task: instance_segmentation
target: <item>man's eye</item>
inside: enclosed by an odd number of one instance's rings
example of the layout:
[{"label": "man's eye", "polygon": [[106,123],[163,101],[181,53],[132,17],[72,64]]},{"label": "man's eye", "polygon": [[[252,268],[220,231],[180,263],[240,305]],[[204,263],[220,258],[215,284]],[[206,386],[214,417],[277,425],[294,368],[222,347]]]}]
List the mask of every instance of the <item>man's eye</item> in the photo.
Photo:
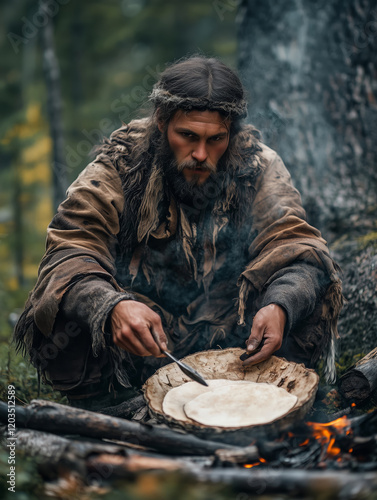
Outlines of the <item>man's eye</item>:
[{"label": "man's eye", "polygon": [[192,138],[193,136],[193,134],[186,132],[181,132],[181,135],[187,138]]},{"label": "man's eye", "polygon": [[225,138],[222,136],[214,136],[216,137],[212,137],[211,140],[214,142],[218,142],[222,140],[223,139]]}]

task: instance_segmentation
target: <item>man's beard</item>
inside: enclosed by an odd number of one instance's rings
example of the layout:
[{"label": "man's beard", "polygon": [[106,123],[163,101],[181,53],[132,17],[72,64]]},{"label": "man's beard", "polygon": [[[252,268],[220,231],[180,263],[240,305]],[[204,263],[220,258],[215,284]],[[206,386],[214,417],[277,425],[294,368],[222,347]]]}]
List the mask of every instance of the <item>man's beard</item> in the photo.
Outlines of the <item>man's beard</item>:
[{"label": "man's beard", "polygon": [[[221,170],[222,161],[221,160],[214,166],[208,162],[199,162],[194,159],[187,160],[179,163],[176,159],[169,145],[166,132],[162,134],[160,146],[157,149],[157,160],[164,172],[168,184],[174,196],[182,205],[186,205],[193,209],[195,214],[211,205],[221,192],[221,176],[217,169]],[[190,181],[186,180],[183,174],[183,169],[191,169],[193,170],[199,167],[204,171],[211,173],[203,184],[199,184],[200,175],[193,175]]]}]

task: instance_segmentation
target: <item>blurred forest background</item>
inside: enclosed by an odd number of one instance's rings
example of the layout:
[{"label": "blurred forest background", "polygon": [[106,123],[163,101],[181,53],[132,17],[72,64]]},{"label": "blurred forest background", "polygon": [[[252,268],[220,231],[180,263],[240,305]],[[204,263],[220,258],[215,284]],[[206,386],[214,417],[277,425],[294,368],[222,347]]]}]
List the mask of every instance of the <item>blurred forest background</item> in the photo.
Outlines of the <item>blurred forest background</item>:
[{"label": "blurred forest background", "polygon": [[[81,1],[55,0],[49,2],[49,17],[52,22],[55,53],[59,67],[63,145],[63,162],[66,168],[66,179],[62,166],[60,179],[63,190],[87,164],[91,147],[118,127],[139,115],[156,80],[166,64],[189,54],[198,53],[217,56],[232,66],[236,67],[236,2],[229,2],[226,9],[219,9],[214,1],[135,0]],[[39,13],[40,3],[34,0],[20,0],[13,2],[2,0],[0,22],[1,79],[0,98],[1,119],[0,126],[0,323],[2,383],[6,381],[8,342],[12,331],[10,314],[22,309],[28,293],[35,283],[39,262],[44,252],[46,229],[52,217],[54,205],[52,179],[53,146],[51,137],[44,57],[43,35],[45,20]],[[29,399],[28,392],[31,388],[27,377],[23,377],[24,388],[18,392],[19,397]],[[31,375],[23,363],[19,373]]]},{"label": "blurred forest background", "polygon": [[250,99],[248,120],[261,130],[265,142],[282,156],[302,194],[309,221],[321,229],[334,255],[343,267],[345,295],[348,301],[340,322],[341,353],[351,352],[346,364],[375,346],[377,334],[377,199],[377,140],[377,4],[376,0],[288,0],[281,3],[270,0],[194,0],[187,2],[168,0],[19,0],[11,2],[0,0],[0,75],[0,357],[0,398],[7,382],[21,380],[17,394],[22,402],[35,395],[36,373],[8,347],[13,323],[36,279],[39,261],[43,255],[47,226],[67,186],[88,163],[92,147],[125,122],[146,112],[147,97],[165,65],[187,55],[197,53],[218,57],[239,71]]},{"label": "blurred forest background", "polygon": [[[9,346],[13,324],[36,280],[40,260],[44,252],[46,229],[67,186],[88,163],[92,147],[119,126],[144,112],[148,94],[166,64],[195,53],[218,57],[239,71],[250,98],[249,121],[262,131],[264,141],[281,155],[302,195],[309,221],[320,228],[329,243],[332,253],[343,268],[344,292],[347,301],[339,325],[341,339],[338,360],[338,375],[376,345],[377,333],[377,53],[377,0],[191,0],[187,2],[176,0],[0,0],[0,388],[0,399],[6,400],[6,385],[15,384],[17,403],[27,403],[38,394],[36,371]],[[36,499],[35,464],[31,461],[21,466],[28,474],[18,476],[18,487]],[[140,482],[139,498],[160,498],[158,484],[143,496]],[[194,495],[188,486],[186,498],[209,498],[201,486]],[[5,454],[0,454],[0,478],[9,471]],[[175,498],[185,490],[179,481],[166,498]],[[64,401],[43,385],[41,397]],[[47,13],[41,15],[41,4]],[[55,178],[52,170],[55,157]]]}]

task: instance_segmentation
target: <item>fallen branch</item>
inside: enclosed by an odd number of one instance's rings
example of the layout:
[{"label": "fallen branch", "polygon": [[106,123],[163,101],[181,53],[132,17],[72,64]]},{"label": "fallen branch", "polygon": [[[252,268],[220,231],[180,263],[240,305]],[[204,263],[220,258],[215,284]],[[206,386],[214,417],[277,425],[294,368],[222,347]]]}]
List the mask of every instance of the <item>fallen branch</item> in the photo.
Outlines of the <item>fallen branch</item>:
[{"label": "fallen branch", "polygon": [[[134,422],[80,409],[42,400],[33,400],[30,405],[24,407],[16,406],[16,427],[21,427],[61,434],[70,434],[103,439],[113,439],[124,441],[154,449],[170,455],[213,455],[217,449],[231,449],[235,447],[212,441],[206,441],[191,435],[160,426],[156,426]],[[0,420],[6,425],[7,419],[7,404],[0,402]]]},{"label": "fallen branch", "polygon": [[67,471],[75,471],[84,478],[90,473],[99,476],[104,479],[123,477],[128,473],[144,472],[153,470],[166,471],[173,471],[185,469],[189,466],[188,462],[150,453],[142,453],[120,446],[98,442],[75,440],[36,430],[24,429],[17,431],[14,436],[17,444],[17,450],[25,452],[29,456],[36,457],[41,473],[51,479],[61,475],[63,469]]},{"label": "fallen branch", "polygon": [[248,447],[237,449],[219,449],[215,452],[215,456],[223,463],[244,464],[259,461],[259,454],[257,446],[248,446]]},{"label": "fallen branch", "polygon": [[98,413],[104,414],[115,417],[127,419],[132,417],[135,412],[136,412],[146,405],[145,399],[141,394],[116,406],[104,408],[98,411]]},{"label": "fallen branch", "polygon": [[340,471],[316,471],[284,469],[276,469],[255,467],[251,469],[223,469],[197,470],[189,474],[191,478],[203,482],[220,483],[227,484],[237,491],[250,492],[260,495],[267,493],[288,493],[300,496],[316,492],[316,498],[350,498],[350,491],[356,491],[359,496],[369,498],[372,492],[376,492],[377,484],[377,475],[373,473],[355,473]]},{"label": "fallen branch", "polygon": [[[17,448],[38,459],[39,470],[46,478],[53,479],[76,472],[76,479],[89,486],[100,479],[110,482],[117,479],[133,478],[140,473],[154,474],[155,472],[168,474],[172,472],[181,474],[183,485],[185,480],[228,485],[235,491],[251,493],[259,495],[273,493],[286,493],[304,496],[315,493],[318,497],[322,495],[328,498],[349,497],[350,491],[357,491],[358,495],[368,498],[377,489],[377,476],[375,472],[355,473],[347,471],[316,471],[284,469],[273,469],[268,467],[238,468],[223,468],[219,467],[208,469],[194,463],[188,463],[184,457],[172,459],[154,454],[140,453],[117,446],[70,439],[42,432],[29,430],[18,430],[17,435]],[[251,447],[243,449],[245,456],[253,457]],[[218,455],[225,450],[219,450]],[[234,452],[233,457],[238,456]]]},{"label": "fallen branch", "polygon": [[351,400],[357,403],[364,401],[370,397],[372,393],[377,387],[377,347],[360,360],[349,370],[341,377],[339,384],[339,391],[347,400]]}]

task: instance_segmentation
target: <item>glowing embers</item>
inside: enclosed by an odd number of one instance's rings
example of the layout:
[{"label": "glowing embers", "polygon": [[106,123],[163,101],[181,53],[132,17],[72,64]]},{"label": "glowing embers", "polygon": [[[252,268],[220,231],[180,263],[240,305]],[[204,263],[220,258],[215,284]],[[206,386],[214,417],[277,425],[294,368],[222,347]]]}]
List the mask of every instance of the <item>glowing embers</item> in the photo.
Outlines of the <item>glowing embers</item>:
[{"label": "glowing embers", "polygon": [[342,417],[331,422],[325,423],[308,422],[307,424],[309,428],[311,428],[314,438],[321,442],[322,448],[321,459],[341,457],[342,449],[336,445],[337,436],[342,435],[349,435],[352,433],[350,420],[345,416]]},{"label": "glowing embers", "polygon": [[340,469],[361,470],[377,470],[377,451],[375,432],[375,420],[377,416],[377,412],[368,419],[373,431],[370,437],[361,437],[357,435],[360,430],[360,425],[365,429],[364,421],[365,417],[360,418],[350,419],[344,416],[328,423],[310,422],[297,426],[294,430],[285,433],[273,441],[263,440],[251,443],[258,449],[259,459],[243,465],[244,468],[250,469],[256,467],[311,469]]},{"label": "glowing embers", "polygon": [[265,459],[261,458],[260,457],[259,461],[252,464],[244,464],[244,468],[250,468],[261,465],[261,464],[265,464],[268,462]]}]

